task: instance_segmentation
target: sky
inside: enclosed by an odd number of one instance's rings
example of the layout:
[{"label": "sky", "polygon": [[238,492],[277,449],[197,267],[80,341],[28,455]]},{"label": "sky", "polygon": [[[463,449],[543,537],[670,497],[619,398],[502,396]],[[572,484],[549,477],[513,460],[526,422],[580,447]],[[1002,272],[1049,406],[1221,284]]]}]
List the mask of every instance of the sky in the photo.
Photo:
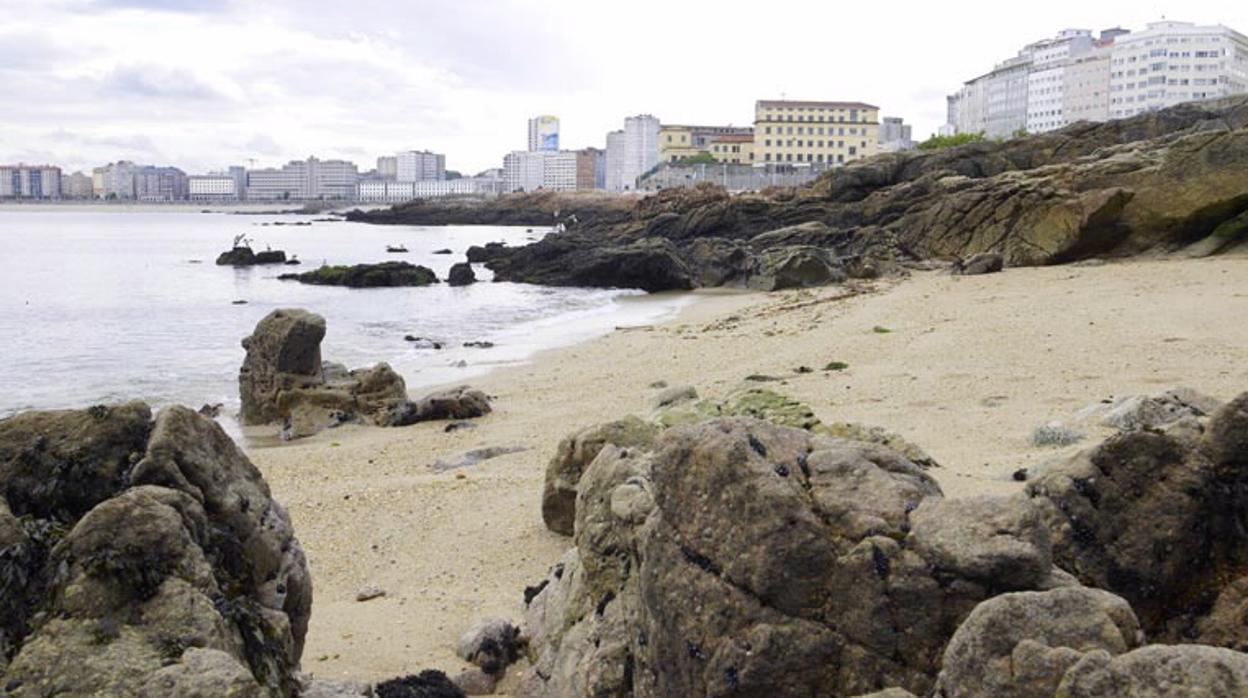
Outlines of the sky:
[{"label": "sky", "polygon": [[52,163],[73,172],[123,158],[144,164],[175,165],[193,174],[235,165],[264,167],[304,157],[346,158],[369,170],[378,156],[411,149],[446,153],[448,167],[469,174],[500,165],[506,151],[526,148],[528,117],[552,113],[561,119],[561,145],[566,148],[604,147],[606,131],[620,128],[625,116],[649,112],[667,123],[750,125],[756,99],[866,101],[913,124],[915,138],[927,137],[944,121],[945,96],[1027,44],[1066,29],[1142,28],[1163,17],[1248,30],[1248,1],[1051,1],[1039,2],[755,2],[684,0],[273,0],[0,0],[0,162]]}]

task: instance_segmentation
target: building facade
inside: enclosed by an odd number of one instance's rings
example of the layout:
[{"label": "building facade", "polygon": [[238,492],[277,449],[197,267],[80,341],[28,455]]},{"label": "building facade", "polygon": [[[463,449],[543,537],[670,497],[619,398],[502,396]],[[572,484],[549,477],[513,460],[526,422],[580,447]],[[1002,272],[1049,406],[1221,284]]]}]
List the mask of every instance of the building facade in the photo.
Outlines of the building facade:
[{"label": "building facade", "polygon": [[1189,101],[1223,97],[1248,92],[1248,37],[1223,25],[1200,26],[1187,22],[1164,21],[1149,24],[1144,31],[1119,37],[1114,43],[1110,63],[1109,112],[1111,118],[1123,118]]},{"label": "building facade", "polygon": [[587,190],[602,189],[604,185],[605,173],[605,151],[595,148],[587,148],[576,152],[576,172],[575,189],[580,190]]},{"label": "building facade", "polygon": [[61,176],[61,197],[67,199],[85,200],[93,198],[93,184],[92,177],[80,171],[67,176]]},{"label": "building facade", "polygon": [[[435,181],[445,179],[445,158],[443,154],[433,153],[429,151],[406,151],[397,154],[395,163],[396,181],[404,182]],[[379,162],[378,175],[381,171]]]},{"label": "building facade", "polygon": [[175,167],[142,166],[135,172],[135,198],[140,201],[153,202],[182,201],[188,199],[188,177],[183,171]]},{"label": "building facade", "polygon": [[60,168],[52,165],[34,165],[16,164],[18,165],[0,166],[0,199],[60,199],[62,187]]},{"label": "building facade", "polygon": [[578,151],[514,151],[504,157],[503,179],[506,192],[531,192],[540,189],[559,191],[569,191],[577,189]]},{"label": "building facade", "polygon": [[136,200],[136,177],[139,168],[131,161],[118,161],[93,170],[93,186],[96,198],[111,200]]},{"label": "building facade", "polygon": [[712,139],[707,146],[707,150],[718,163],[738,164],[754,164],[754,138],[752,133],[746,134],[726,134],[718,136]]},{"label": "building facade", "polygon": [[389,203],[400,203],[417,199],[436,198],[452,196],[495,195],[501,192],[501,184],[499,180],[490,178],[461,178],[453,180],[428,180],[417,182],[402,182],[378,179],[359,182],[357,186],[357,199],[362,202]]},{"label": "building facade", "polygon": [[535,152],[552,152],[559,151],[559,132],[560,126],[559,119],[552,115],[542,115],[528,119],[528,151]]},{"label": "building facade", "polygon": [[321,160],[310,156],[307,160],[291,161],[282,167],[250,170],[247,174],[247,198],[251,200],[324,199],[353,199],[356,195],[356,188],[359,177],[356,165],[348,161],[336,160]]},{"label": "building facade", "polygon": [[859,102],[794,101],[787,100],[758,100],[755,107],[754,146],[755,163],[782,163],[802,166],[819,165],[841,165],[876,153],[878,146],[879,110],[876,106]]},{"label": "building facade", "polygon": [[904,123],[904,119],[900,117],[882,117],[879,132],[879,142],[878,151],[883,152],[893,152],[912,149],[918,144],[912,139],[912,129],[910,125]]},{"label": "building facade", "polygon": [[377,175],[380,179],[393,181],[397,181],[398,165],[398,160],[396,156],[383,156],[377,158],[376,165],[376,171]]},{"label": "building facade", "polygon": [[658,119],[652,115],[644,114],[626,118],[623,130],[609,133],[607,137],[607,145],[606,182],[608,190],[620,192],[635,190],[640,177],[657,166],[659,159],[659,135],[661,126]]},{"label": "building facade", "polygon": [[752,142],[753,131],[752,127],[688,125],[661,125],[658,138],[659,162],[672,163],[706,153],[713,154],[711,145],[723,137],[749,137]]},{"label": "building facade", "polygon": [[187,178],[188,196],[191,201],[214,202],[235,201],[239,199],[235,178],[228,174],[210,174],[206,175],[192,175]]}]

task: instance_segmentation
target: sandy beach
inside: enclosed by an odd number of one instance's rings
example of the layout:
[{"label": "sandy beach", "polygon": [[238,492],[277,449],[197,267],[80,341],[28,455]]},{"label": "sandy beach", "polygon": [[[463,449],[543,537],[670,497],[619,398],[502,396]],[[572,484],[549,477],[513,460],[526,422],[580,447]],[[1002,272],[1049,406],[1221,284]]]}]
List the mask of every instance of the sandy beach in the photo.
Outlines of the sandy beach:
[{"label": "sandy beach", "polygon": [[[315,580],[315,600],[302,668],[319,676],[377,679],[435,667],[452,673],[464,666],[453,654],[454,639],[478,617],[498,615],[519,619],[523,588],[539,579],[571,542],[544,529],[539,509],[544,470],[560,438],[578,428],[650,409],[655,381],[693,385],[703,397],[721,397],[752,373],[783,378],[765,385],[807,402],[824,421],[854,421],[887,427],[922,447],[943,466],[933,472],[948,497],[1019,491],[1011,475],[1019,467],[1034,468],[1081,447],[1039,448],[1030,443],[1032,429],[1051,420],[1070,421],[1079,409],[1103,399],[1185,385],[1226,400],[1248,388],[1248,255],[1196,260],[1135,261],[1088,267],[1019,268],[985,276],[957,277],[922,271],[903,281],[876,281],[855,296],[842,287],[760,294],[706,292],[671,322],[653,327],[623,328],[594,341],[542,354],[527,365],[502,369],[470,382],[495,397],[495,411],[472,428],[444,434],[442,422],[389,430],[345,426],[280,448],[253,448],[249,453],[291,515]],[[528,449],[455,471],[436,473],[428,467],[439,458],[486,446],[519,446]],[[357,603],[356,590],[371,583],[385,588],[385,597]],[[1092,444],[1109,432],[1082,426]],[[849,364],[843,371],[821,371],[832,360]]]}]

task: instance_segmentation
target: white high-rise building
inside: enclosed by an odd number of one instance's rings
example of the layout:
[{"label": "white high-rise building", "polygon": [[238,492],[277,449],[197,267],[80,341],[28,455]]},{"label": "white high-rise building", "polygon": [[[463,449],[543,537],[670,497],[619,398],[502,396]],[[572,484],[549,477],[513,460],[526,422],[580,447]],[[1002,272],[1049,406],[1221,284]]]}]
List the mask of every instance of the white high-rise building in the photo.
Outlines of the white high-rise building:
[{"label": "white high-rise building", "polygon": [[1067,83],[1067,74],[1071,60],[1092,51],[1094,42],[1091,30],[1068,29],[1059,33],[1057,37],[1033,44],[1026,49],[1030,53],[1032,60],[1028,81],[1026,130],[1031,133],[1038,133],[1062,127],[1067,123],[1064,114],[1064,96]]},{"label": "white high-rise building", "polygon": [[353,163],[340,160],[319,160],[313,156],[304,161],[292,161],[280,168],[273,168],[250,170],[247,174],[247,198],[253,200],[294,199],[350,199],[355,197],[357,182],[359,178],[357,166]]},{"label": "white high-rise building", "polygon": [[560,123],[557,117],[550,115],[543,115],[528,119],[528,151],[537,151],[553,152],[559,150],[559,133]]},{"label": "white high-rise building", "polygon": [[59,167],[50,165],[35,166],[20,164],[8,166],[0,166],[0,198],[37,199],[57,199],[61,197],[61,171]]},{"label": "white high-rise building", "polygon": [[638,178],[659,164],[659,140],[660,122],[656,117],[649,115],[640,115],[625,118],[624,130],[612,132],[607,135],[606,185],[609,191],[630,191],[635,190]]},{"label": "white high-rise building", "polygon": [[396,181],[403,182],[411,182],[437,180],[445,180],[445,155],[425,151],[406,151],[397,154],[395,163]]},{"label": "white high-rise building", "polygon": [[1110,62],[1109,113],[1110,118],[1120,118],[1189,101],[1221,97],[1248,92],[1248,37],[1223,25],[1200,26],[1187,22],[1164,21],[1149,24],[1146,30],[1120,37],[1115,41]]},{"label": "white high-rise building", "polygon": [[513,151],[504,157],[503,179],[506,192],[522,191],[529,192],[541,189],[560,191],[571,191],[577,189],[577,151]]}]

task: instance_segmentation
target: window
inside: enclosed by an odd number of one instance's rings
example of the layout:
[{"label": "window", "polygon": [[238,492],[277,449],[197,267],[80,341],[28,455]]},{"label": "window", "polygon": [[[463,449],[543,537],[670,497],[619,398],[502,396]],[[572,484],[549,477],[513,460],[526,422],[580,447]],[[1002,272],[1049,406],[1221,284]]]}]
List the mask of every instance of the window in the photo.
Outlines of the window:
[{"label": "window", "polygon": [[849,146],[849,155],[855,155],[857,152],[857,148],[853,146]]}]

